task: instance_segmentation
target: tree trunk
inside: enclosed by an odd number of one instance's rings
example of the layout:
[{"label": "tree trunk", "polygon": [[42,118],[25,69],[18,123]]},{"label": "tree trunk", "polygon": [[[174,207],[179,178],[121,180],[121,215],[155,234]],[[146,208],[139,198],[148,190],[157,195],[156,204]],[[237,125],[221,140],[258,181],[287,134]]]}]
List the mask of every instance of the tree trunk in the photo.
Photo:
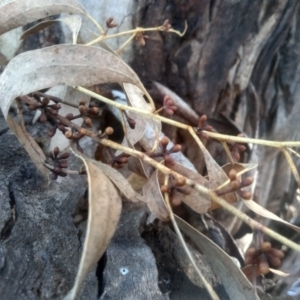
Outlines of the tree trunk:
[{"label": "tree trunk", "polygon": [[[81,1],[88,11],[103,25],[106,17],[113,15],[123,30],[136,27],[156,27],[168,19],[175,30],[183,31],[186,22],[188,26],[186,34],[182,37],[167,32],[150,32],[144,48],[136,42],[125,51],[124,58],[134,69],[150,92],[158,106],[162,105],[163,95],[154,82],[159,82],[178,94],[198,115],[207,114],[210,122],[220,133],[231,134],[242,133],[250,137],[278,140],[299,140],[299,130],[300,102],[297,98],[300,78],[300,35],[299,0],[222,0],[190,0],[115,2],[96,4],[92,1]],[[0,116],[0,292],[2,299],[63,299],[74,282],[81,254],[86,224],[86,182],[75,175],[49,185],[44,183],[25,151],[5,124],[4,117]],[[79,299],[209,299],[207,292],[193,276],[188,276],[187,262],[174,233],[167,225],[157,222],[149,224],[148,219],[149,212],[145,206],[124,202],[122,216],[116,233],[106,253],[88,276]],[[272,148],[259,147],[251,145],[242,158],[244,162],[258,163],[258,174],[254,200],[266,208],[290,221],[294,215],[289,214],[295,206],[297,185],[283,154]],[[56,24],[25,40],[18,51],[19,52],[69,40],[65,29]],[[194,143],[184,131],[164,126],[164,130],[174,142],[182,144],[184,153],[201,173],[205,171],[202,155]],[[292,268],[292,259],[300,259],[295,252],[289,252],[284,264],[284,271],[292,274],[291,279],[286,279],[277,284],[274,295],[282,299],[296,278],[300,276],[298,269]],[[221,299],[230,299],[203,255],[195,253],[198,263]],[[36,125],[27,125],[28,130],[46,152],[48,147],[46,126]],[[208,140],[206,145],[220,165],[227,162],[219,144]],[[298,242],[300,240],[288,230],[271,222],[259,220]],[[242,236],[250,230],[237,221],[230,232],[234,237]],[[214,216],[226,226],[232,222],[232,216],[220,209]],[[196,126],[196,121],[180,116],[175,116],[178,120]],[[119,39],[111,45],[115,50],[123,43],[124,39]],[[89,38],[86,30],[79,38],[83,42]],[[81,166],[73,156],[72,161],[74,168]],[[9,60],[8,52],[0,57],[1,61]],[[294,160],[298,168],[300,160]],[[294,221],[300,223],[299,217]]]}]

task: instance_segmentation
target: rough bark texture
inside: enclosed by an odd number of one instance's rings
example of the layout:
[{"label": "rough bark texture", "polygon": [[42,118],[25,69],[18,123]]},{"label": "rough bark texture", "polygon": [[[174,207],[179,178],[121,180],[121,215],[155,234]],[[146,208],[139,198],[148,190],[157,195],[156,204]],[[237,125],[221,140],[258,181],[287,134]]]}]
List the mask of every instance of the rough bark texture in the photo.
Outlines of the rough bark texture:
[{"label": "rough bark texture", "polygon": [[[299,0],[203,0],[199,1],[165,0],[160,1],[138,0],[133,8],[133,26],[154,27],[168,19],[175,29],[183,30],[185,20],[189,26],[185,36],[181,38],[173,34],[152,32],[145,47],[135,44],[131,64],[160,105],[163,97],[154,89],[153,80],[165,85],[182,97],[199,115],[206,113],[213,124],[221,133],[244,133],[252,137],[281,140],[299,140],[299,128],[300,105],[299,96],[300,35]],[[75,225],[73,217],[84,210],[83,206],[86,184],[83,178],[71,176],[59,183],[54,182],[49,186],[43,182],[25,151],[6,126],[4,118],[0,117],[0,299],[62,299],[71,287],[75,278],[84,239],[85,221]],[[186,264],[173,232],[170,228],[159,223],[151,226],[145,225],[148,213],[144,206],[133,206],[125,203],[117,232],[106,253],[97,266],[90,274],[83,287],[80,299],[209,299],[205,290],[186,275]],[[265,207],[290,221],[294,216],[291,209],[295,206],[297,185],[283,155],[272,149],[253,146],[242,159],[259,163],[259,169],[255,200]],[[289,251],[282,270],[292,274],[288,279],[276,279],[278,284],[272,293],[282,299],[286,296],[286,292],[299,276],[299,255]],[[65,41],[58,25],[24,42],[22,51]],[[173,140],[189,146],[183,149],[199,171],[203,171],[204,167],[201,155],[187,135],[182,131],[171,132]],[[228,299],[227,295],[202,255],[197,254],[197,260],[203,271],[210,280],[221,299]],[[38,125],[28,126],[28,131],[47,149],[46,128]],[[220,164],[226,163],[226,158],[217,143],[209,142],[207,146]],[[299,243],[299,236],[281,226],[265,221],[269,225]],[[237,221],[230,232],[240,236],[248,230]],[[225,224],[231,223],[231,216],[221,211],[214,215]],[[73,167],[79,167],[78,162],[73,157]],[[183,122],[193,121],[180,117]],[[294,221],[300,223],[298,216]]]}]

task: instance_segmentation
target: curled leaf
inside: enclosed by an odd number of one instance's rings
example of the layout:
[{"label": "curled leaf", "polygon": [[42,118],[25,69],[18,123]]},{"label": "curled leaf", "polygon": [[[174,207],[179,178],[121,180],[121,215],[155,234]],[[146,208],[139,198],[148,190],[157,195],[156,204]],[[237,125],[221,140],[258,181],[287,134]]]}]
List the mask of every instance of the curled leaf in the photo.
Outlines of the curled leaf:
[{"label": "curled leaf", "polygon": [[51,20],[47,20],[39,23],[25,31],[23,33],[20,38],[21,39],[25,39],[31,35],[52,25],[57,22],[62,22],[66,24],[67,26],[71,31],[72,32],[73,44],[76,44],[79,31],[80,30],[82,21],[80,16],[78,15],[69,15],[71,16],[62,17],[57,19]]},{"label": "curled leaf", "polygon": [[13,0],[15,1],[7,0],[3,0],[0,4],[0,35],[13,29],[30,23],[39,19],[51,16],[62,13],[67,13],[83,14],[90,18],[91,18],[81,4],[74,0],[45,0],[41,1],[37,0]]},{"label": "curled leaf", "polygon": [[[123,83],[124,82],[129,82],[138,86],[142,89],[144,88],[138,77],[130,67],[123,62],[120,58],[101,48],[91,47],[87,47],[83,45],[56,45],[51,47],[29,51],[21,54],[12,59],[1,75],[0,82],[0,96],[2,100],[1,105],[3,113],[6,119],[11,102],[18,96],[28,94],[35,91],[63,84],[70,86],[75,86],[79,85],[90,86],[98,83],[115,82]],[[93,63],[97,60],[97,64]]]},{"label": "curled leaf", "polygon": [[80,157],[84,162],[88,174],[89,194],[89,210],[87,231],[80,263],[74,286],[64,300],[75,300],[81,285],[90,270],[99,260],[105,251],[116,229],[121,212],[122,202],[118,192],[115,187],[104,173],[100,167],[90,161]]},{"label": "curled leaf", "polygon": [[75,155],[81,158],[81,159],[93,164],[102,170],[105,175],[113,182],[120,192],[122,194],[129,200],[134,202],[138,202],[141,197],[134,191],[132,187],[120,172],[106,164],[104,164],[98,161],[93,160],[77,150],[76,145],[72,142],[69,144],[71,145],[71,149]]},{"label": "curled leaf", "polygon": [[205,256],[212,267],[214,271],[220,278],[222,283],[225,288],[228,295],[230,299],[235,299],[244,300],[253,299],[259,300],[258,296],[252,286],[243,273],[237,266],[231,258],[223,250],[210,240],[198,231],[192,227],[180,218],[175,216],[176,221],[181,231],[191,239],[199,249]]},{"label": "curled leaf", "polygon": [[282,219],[276,215],[269,211],[252,200],[244,200],[244,204],[251,210],[257,214],[266,218],[268,218],[282,223],[293,229],[297,232],[300,233],[300,228]]}]

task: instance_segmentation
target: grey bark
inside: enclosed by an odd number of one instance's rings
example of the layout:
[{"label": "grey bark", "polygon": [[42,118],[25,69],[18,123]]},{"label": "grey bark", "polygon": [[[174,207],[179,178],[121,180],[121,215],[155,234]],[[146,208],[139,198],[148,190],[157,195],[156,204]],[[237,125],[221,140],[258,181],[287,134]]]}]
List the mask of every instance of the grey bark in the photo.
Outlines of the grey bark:
[{"label": "grey bark", "polygon": [[[300,103],[298,98],[300,53],[299,48],[299,1],[293,0],[196,1],[192,0],[136,1],[132,9],[133,26],[153,27],[168,19],[175,29],[182,30],[187,20],[188,30],[185,36],[181,38],[172,34],[152,32],[145,48],[135,44],[131,64],[160,105],[163,95],[158,96],[151,82],[157,81],[169,87],[190,104],[199,115],[206,113],[213,124],[220,132],[235,134],[242,132],[252,137],[283,140],[299,140],[299,128]],[[75,277],[84,239],[85,223],[75,224],[73,218],[77,213],[86,214],[80,204],[84,198],[86,184],[83,178],[72,176],[60,183],[53,182],[49,187],[45,185],[19,143],[6,127],[3,117],[0,117],[0,294],[2,299],[62,299],[72,285]],[[90,274],[79,299],[95,299],[102,293],[100,299],[196,299],[208,299],[205,291],[186,276],[179,254],[174,250],[175,237],[171,230],[159,224],[149,229],[145,224],[147,211],[140,207],[132,208],[129,204],[124,211],[116,234],[104,257]],[[274,212],[286,216],[290,213],[286,204],[293,206],[296,201],[296,183],[283,156],[274,150],[254,147],[243,159],[259,162],[259,175],[255,198],[260,204]],[[64,41],[60,27],[53,27],[24,42],[22,51]],[[190,145],[184,151],[199,171],[203,171],[203,159],[190,139],[181,131],[176,131],[174,142]],[[28,128],[32,135],[47,147],[45,127],[37,125]],[[287,291],[299,274],[291,267],[292,279],[280,283],[287,286],[276,290],[276,294],[283,300]],[[226,163],[225,157],[216,143],[209,142],[207,146],[220,164]],[[207,266],[207,273],[219,294],[225,299],[224,290]],[[298,258],[291,252],[284,264],[287,272]],[[266,223],[297,241],[298,237],[275,224]],[[226,224],[231,221],[231,217],[222,211],[216,216]],[[199,257],[200,265],[205,269],[205,258]],[[241,225],[237,222],[232,234],[236,234]],[[74,167],[79,166],[74,157]]]}]

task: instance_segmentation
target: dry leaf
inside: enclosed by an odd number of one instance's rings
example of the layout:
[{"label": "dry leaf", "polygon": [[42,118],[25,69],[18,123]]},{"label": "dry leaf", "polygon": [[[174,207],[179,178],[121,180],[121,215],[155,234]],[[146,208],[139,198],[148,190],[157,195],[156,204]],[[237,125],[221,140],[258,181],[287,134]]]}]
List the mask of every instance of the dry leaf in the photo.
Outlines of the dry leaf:
[{"label": "dry leaf", "polygon": [[89,208],[88,223],[86,236],[79,268],[73,288],[63,300],[71,300],[75,299],[78,292],[83,281],[92,267],[97,263],[105,251],[116,229],[121,212],[122,202],[118,192],[114,186],[99,166],[80,157],[84,161],[88,175],[89,191]]},{"label": "dry leaf", "polygon": [[157,218],[163,221],[169,221],[169,214],[167,209],[165,205],[164,199],[160,189],[160,185],[158,179],[157,170],[155,170],[143,187],[143,195],[146,202],[151,212],[155,214]]},{"label": "dry leaf", "polygon": [[72,33],[73,40],[73,44],[76,44],[77,40],[78,34],[80,30],[82,22],[81,17],[78,15],[69,15],[71,16],[62,17],[57,19],[51,20],[47,20],[39,23],[25,31],[23,33],[20,38],[20,40],[25,39],[31,35],[52,25],[57,22],[62,22],[66,24],[71,31]]},{"label": "dry leaf", "polygon": [[[133,119],[136,123],[135,129],[130,128],[125,120],[126,130],[126,134],[125,138],[133,147],[138,141],[145,151],[149,152],[154,150],[155,151],[158,145],[159,137],[161,130],[161,122],[148,116],[136,114],[132,112],[128,112],[129,117]],[[144,97],[144,92],[139,88],[131,84],[125,83],[123,86],[127,96],[129,104],[134,107],[142,109],[145,111],[153,112],[153,105],[147,103]],[[142,161],[135,158],[132,158],[130,164],[131,170],[149,178],[152,168],[150,167]],[[149,138],[149,134],[153,136],[153,138]]]},{"label": "dry leaf", "polygon": [[91,47],[87,47],[83,45],[56,45],[51,47],[25,52],[13,58],[3,72],[0,78],[0,98],[3,99],[0,106],[6,119],[12,100],[21,95],[27,94],[41,89],[63,84],[71,86],[81,85],[86,86],[90,86],[98,83],[115,82],[123,83],[128,82],[138,85],[142,90],[143,86],[138,77],[130,67],[124,63],[121,59],[101,48]]},{"label": "dry leaf", "polygon": [[43,18],[62,13],[68,13],[83,14],[90,18],[91,18],[82,5],[75,0],[25,0],[27,1],[21,0],[2,0],[0,4],[0,35],[13,29]]},{"label": "dry leaf", "polygon": [[269,267],[270,272],[271,272],[279,276],[283,277],[287,277],[291,274],[286,273],[282,271],[270,268]]},{"label": "dry leaf", "polygon": [[87,162],[92,163],[96,166],[100,168],[103,172],[116,186],[120,192],[122,194],[129,200],[133,202],[138,202],[141,197],[141,196],[136,193],[128,182],[126,178],[124,178],[122,174],[115,169],[106,164],[104,164],[98,161],[96,161],[88,157],[80,152],[76,149],[76,145],[72,142],[70,143],[71,149],[76,156],[79,157]]},{"label": "dry leaf", "polygon": [[181,231],[191,239],[199,249],[203,253],[210,264],[215,273],[219,276],[224,287],[230,299],[249,300],[259,300],[259,299],[252,286],[243,273],[226,253],[214,243],[210,240],[177,216],[175,216],[176,221]]},{"label": "dry leaf", "polygon": [[252,200],[244,200],[244,204],[251,210],[257,214],[266,218],[268,218],[285,224],[289,227],[300,233],[300,228],[286,221],[285,221],[279,217],[261,206],[257,203]]}]

